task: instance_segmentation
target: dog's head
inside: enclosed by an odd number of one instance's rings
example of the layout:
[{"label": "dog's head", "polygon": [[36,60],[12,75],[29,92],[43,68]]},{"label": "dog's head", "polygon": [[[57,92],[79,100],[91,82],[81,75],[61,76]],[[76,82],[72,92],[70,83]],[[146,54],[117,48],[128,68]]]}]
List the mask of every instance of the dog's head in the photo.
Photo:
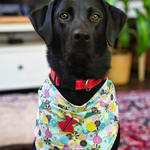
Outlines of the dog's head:
[{"label": "dog's head", "polygon": [[110,5],[103,0],[51,0],[50,3],[42,8],[32,12],[30,16],[31,21],[36,31],[43,39],[47,45],[48,49],[47,56],[50,67],[52,67],[60,77],[67,78],[85,78],[83,79],[92,78],[103,78],[110,67],[110,53],[107,48],[107,42],[111,47],[118,36],[122,29],[126,21],[126,15],[120,10]]}]

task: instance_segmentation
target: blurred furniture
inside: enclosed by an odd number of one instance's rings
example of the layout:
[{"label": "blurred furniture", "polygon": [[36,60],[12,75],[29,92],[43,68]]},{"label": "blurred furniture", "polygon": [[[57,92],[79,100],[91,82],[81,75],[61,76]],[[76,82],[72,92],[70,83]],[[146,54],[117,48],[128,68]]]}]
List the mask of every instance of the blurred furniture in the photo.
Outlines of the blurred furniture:
[{"label": "blurred furniture", "polygon": [[[41,85],[48,74],[50,70],[46,61],[46,46],[41,40],[39,41],[29,42],[25,42],[14,44],[5,43],[1,42],[0,45],[0,91],[13,90],[20,89],[37,88]],[[8,17],[1,17],[0,15],[0,34],[14,33],[18,33],[22,34],[27,32],[31,32],[35,34],[34,32],[35,32],[31,24],[30,23],[29,19],[23,16]]]},{"label": "blurred furniture", "polygon": [[31,24],[29,19],[27,17],[23,16],[0,16],[0,33],[11,32],[25,32],[34,31],[34,30]]}]

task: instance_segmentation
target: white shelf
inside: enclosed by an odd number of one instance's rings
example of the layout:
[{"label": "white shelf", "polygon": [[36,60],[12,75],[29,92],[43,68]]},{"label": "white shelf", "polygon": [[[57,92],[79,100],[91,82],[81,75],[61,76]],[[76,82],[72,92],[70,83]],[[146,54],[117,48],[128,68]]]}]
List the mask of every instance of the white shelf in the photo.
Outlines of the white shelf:
[{"label": "white shelf", "polygon": [[11,32],[27,32],[34,31],[34,29],[32,25],[30,24],[32,23],[12,23],[8,24],[0,24],[0,33]]},{"label": "white shelf", "polygon": [[32,43],[26,43],[20,44],[16,44],[10,45],[12,44],[7,45],[9,44],[4,44],[0,45],[0,53],[9,53],[11,51],[16,52],[25,51],[27,52],[32,50],[33,51],[40,51],[38,50],[42,51],[40,50],[46,51],[47,48],[44,42],[34,42]]}]

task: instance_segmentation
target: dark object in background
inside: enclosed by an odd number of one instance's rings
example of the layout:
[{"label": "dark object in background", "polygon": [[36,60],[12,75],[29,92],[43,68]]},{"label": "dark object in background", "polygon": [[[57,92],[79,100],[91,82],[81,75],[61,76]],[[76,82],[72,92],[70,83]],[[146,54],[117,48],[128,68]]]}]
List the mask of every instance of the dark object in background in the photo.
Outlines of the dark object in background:
[{"label": "dark object in background", "polygon": [[6,16],[10,15],[8,16],[13,15],[17,15],[21,14],[21,12],[20,5],[18,4],[0,4],[0,15],[8,15]]},{"label": "dark object in background", "polygon": [[50,1],[48,0],[0,0],[0,15],[10,16],[23,15],[28,16],[32,10],[33,10],[38,7],[42,7],[41,6],[48,3]]},{"label": "dark object in background", "polygon": [[21,39],[9,39],[8,42],[10,44],[18,44],[23,43],[23,40]]},{"label": "dark object in background", "polygon": [[8,16],[13,15],[21,15],[22,14],[21,11],[21,7],[20,7],[22,0],[0,0],[0,15],[10,15]]}]

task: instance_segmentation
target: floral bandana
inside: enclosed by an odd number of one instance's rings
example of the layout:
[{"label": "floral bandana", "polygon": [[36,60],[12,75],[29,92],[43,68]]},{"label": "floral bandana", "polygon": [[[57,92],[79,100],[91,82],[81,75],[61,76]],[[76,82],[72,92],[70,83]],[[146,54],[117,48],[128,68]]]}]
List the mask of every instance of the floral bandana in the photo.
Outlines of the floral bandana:
[{"label": "floral bandana", "polygon": [[43,84],[39,90],[39,96],[37,116],[35,127],[35,140],[37,150],[97,150],[110,150],[113,145],[118,133],[119,122],[118,107],[118,103],[116,99],[114,86],[112,82],[107,79],[104,84],[90,100],[81,106],[77,106],[72,104],[63,97],[52,83],[48,77]]}]

